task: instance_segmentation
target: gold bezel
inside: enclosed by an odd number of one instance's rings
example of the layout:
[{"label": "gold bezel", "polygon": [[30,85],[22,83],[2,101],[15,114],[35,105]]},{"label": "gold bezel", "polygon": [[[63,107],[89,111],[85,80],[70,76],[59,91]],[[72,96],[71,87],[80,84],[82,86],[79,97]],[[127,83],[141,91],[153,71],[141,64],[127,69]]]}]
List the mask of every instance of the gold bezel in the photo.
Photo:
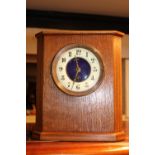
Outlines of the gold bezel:
[{"label": "gold bezel", "polygon": [[[95,48],[85,45],[79,44],[70,44],[68,45],[67,45],[60,50],[58,52],[53,59],[52,63],[51,64],[52,67],[50,68],[52,69],[51,73],[54,81],[57,87],[65,93],[69,95],[76,96],[82,96],[87,95],[93,92],[98,88],[102,81],[104,73],[104,69],[103,64],[101,59],[100,54]],[[99,79],[95,85],[89,89],[85,91],[77,92],[66,89],[61,83],[58,78],[56,73],[56,69],[57,63],[62,53],[66,52],[68,50],[74,48],[76,48],[79,47],[87,49],[93,53],[97,58],[99,62],[101,71],[100,70],[100,75]]]}]

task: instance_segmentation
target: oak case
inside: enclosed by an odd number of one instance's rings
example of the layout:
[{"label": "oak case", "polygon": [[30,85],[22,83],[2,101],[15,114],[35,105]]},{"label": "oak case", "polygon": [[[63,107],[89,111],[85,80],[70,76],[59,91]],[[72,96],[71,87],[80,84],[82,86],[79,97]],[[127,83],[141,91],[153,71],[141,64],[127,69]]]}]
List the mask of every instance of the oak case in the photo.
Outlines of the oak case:
[{"label": "oak case", "polygon": [[[121,38],[123,35],[123,33],[115,31],[53,31],[49,32],[42,32],[36,35],[37,39],[38,59],[37,94],[36,127],[32,137],[42,140],[65,141],[115,141],[122,140],[124,136],[122,129],[122,90],[121,55]],[[99,87],[92,93],[88,95],[84,96],[71,96],[61,91],[55,84],[51,76],[51,63],[57,52],[66,46],[72,44],[81,44],[98,50],[104,66],[104,77]]]}]

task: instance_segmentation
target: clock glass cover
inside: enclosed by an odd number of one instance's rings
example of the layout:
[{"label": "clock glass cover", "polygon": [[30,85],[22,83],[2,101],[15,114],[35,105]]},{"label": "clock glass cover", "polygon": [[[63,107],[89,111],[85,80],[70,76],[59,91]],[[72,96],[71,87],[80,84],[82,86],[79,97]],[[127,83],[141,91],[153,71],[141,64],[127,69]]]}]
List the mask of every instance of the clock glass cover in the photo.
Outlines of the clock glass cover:
[{"label": "clock glass cover", "polygon": [[57,55],[55,57],[52,64],[52,75],[55,82],[58,87],[64,92],[71,95],[75,95],[79,96],[86,95],[92,92],[98,87],[101,82],[101,80],[103,73],[103,66],[102,62],[98,53],[95,49],[81,45],[77,45],[73,44],[75,45],[70,45],[65,47],[59,51]]}]

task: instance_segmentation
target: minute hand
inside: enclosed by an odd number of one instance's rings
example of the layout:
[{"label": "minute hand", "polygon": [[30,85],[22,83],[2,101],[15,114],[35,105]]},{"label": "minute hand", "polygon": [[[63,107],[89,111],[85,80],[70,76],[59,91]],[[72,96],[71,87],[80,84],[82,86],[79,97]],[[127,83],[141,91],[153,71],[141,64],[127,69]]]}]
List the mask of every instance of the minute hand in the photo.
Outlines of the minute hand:
[{"label": "minute hand", "polygon": [[74,85],[76,80],[77,80],[78,74],[80,71],[79,72],[78,68],[76,68],[76,73],[75,77],[73,81],[72,88],[70,89],[72,89]]}]

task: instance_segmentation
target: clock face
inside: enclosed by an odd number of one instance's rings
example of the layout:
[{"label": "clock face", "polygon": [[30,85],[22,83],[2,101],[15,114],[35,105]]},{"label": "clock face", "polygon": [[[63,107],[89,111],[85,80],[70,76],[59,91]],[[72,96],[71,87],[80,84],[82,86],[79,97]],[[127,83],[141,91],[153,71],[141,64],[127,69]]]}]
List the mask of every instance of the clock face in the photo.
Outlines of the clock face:
[{"label": "clock face", "polygon": [[95,50],[89,47],[84,46],[80,45],[77,45],[73,44],[75,45],[70,45],[65,47],[61,50],[58,53],[55,57],[52,64],[52,75],[55,82],[58,87],[64,92],[71,95],[79,96],[86,95],[92,92],[98,87],[101,82],[103,73],[103,65],[99,55]]}]

